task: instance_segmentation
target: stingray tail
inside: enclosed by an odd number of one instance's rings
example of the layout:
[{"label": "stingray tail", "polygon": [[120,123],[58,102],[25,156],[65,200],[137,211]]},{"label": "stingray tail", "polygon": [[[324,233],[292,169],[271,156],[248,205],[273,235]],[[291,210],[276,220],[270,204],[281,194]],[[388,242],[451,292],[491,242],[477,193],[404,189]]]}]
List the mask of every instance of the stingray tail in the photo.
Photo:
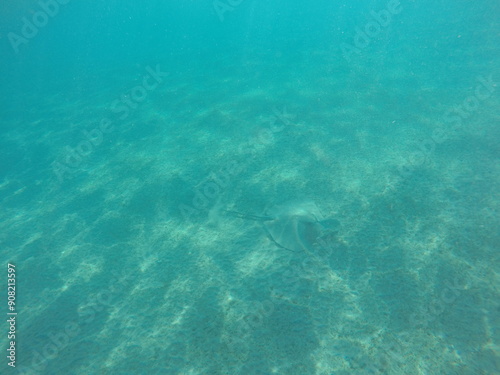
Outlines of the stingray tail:
[{"label": "stingray tail", "polygon": [[272,217],[260,216],[248,214],[240,213],[241,212],[231,211],[225,210],[225,212],[231,216],[233,216],[241,219],[257,221],[266,221],[274,219]]}]

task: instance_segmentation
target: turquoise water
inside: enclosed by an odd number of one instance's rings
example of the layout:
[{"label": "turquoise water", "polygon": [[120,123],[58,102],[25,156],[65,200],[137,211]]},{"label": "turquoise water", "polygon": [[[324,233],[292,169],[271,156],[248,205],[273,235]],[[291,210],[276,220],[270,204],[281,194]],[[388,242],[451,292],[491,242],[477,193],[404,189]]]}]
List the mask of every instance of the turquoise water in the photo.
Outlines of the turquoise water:
[{"label": "turquoise water", "polygon": [[[199,1],[101,2],[17,0],[0,3],[0,217],[1,311],[7,321],[7,265],[16,267],[15,363],[4,355],[0,364],[1,374],[259,374],[336,375],[359,374],[443,374],[476,375],[500,373],[499,165],[500,147],[500,3],[490,0],[472,2],[440,1],[298,1],[214,0]],[[283,241],[267,222],[258,219],[284,203],[295,209],[296,231]],[[8,322],[4,323],[0,340],[2,351],[9,354]],[[314,208],[314,219],[302,220],[304,203]]]}]

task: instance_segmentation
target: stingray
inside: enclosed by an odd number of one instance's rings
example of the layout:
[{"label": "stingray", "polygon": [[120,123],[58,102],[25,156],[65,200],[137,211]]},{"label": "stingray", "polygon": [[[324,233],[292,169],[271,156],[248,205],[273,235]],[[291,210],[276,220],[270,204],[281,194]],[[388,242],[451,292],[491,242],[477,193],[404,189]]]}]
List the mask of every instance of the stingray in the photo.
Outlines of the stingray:
[{"label": "stingray", "polygon": [[291,251],[298,252],[302,251],[309,252],[313,251],[318,240],[327,232],[334,230],[338,223],[336,220],[332,219],[325,220],[319,209],[315,203],[311,201],[302,201],[300,202],[291,202],[280,205],[276,205],[265,211],[263,216],[248,214],[232,211],[225,211],[231,215],[243,219],[261,222],[264,229],[268,236],[274,243],[280,247]]}]

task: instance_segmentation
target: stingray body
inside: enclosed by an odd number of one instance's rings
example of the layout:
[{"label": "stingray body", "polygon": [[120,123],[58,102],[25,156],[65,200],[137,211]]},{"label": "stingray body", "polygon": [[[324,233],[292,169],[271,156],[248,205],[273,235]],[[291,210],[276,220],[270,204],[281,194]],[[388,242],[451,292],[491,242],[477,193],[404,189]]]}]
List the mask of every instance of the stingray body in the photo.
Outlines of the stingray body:
[{"label": "stingray body", "polygon": [[263,216],[259,216],[231,211],[226,211],[230,214],[243,219],[257,221],[261,222],[269,238],[273,241],[280,247],[297,252],[302,251],[311,252],[317,240],[324,232],[326,228],[325,224],[329,221],[325,221],[320,211],[315,203],[310,201],[300,202],[291,202],[281,205],[274,206],[267,210]]}]

